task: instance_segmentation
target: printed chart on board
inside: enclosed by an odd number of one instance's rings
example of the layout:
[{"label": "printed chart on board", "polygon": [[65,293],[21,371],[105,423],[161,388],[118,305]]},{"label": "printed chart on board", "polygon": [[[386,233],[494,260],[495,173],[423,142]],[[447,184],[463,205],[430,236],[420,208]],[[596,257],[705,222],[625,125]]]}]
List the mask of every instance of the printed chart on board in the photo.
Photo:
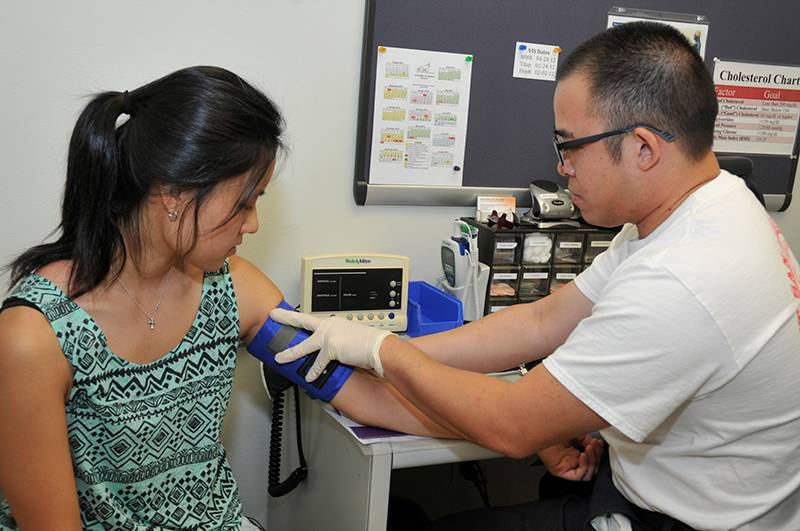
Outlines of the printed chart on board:
[{"label": "printed chart on board", "polygon": [[751,154],[792,156],[797,135],[800,116],[800,67],[790,66],[715,60],[714,80],[719,106],[718,116],[715,126],[713,150],[717,152]]},{"label": "printed chart on board", "polygon": [[463,170],[473,55],[455,53],[395,48],[378,46],[375,103],[373,117],[373,134],[369,184],[461,186]]}]

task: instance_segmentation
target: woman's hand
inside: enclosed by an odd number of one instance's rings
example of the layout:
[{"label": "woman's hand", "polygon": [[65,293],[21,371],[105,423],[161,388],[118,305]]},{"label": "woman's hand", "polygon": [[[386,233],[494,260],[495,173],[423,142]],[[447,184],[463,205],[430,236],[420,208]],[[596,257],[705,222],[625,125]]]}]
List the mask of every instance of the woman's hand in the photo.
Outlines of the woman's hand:
[{"label": "woman's hand", "polygon": [[540,451],[538,456],[552,475],[571,481],[590,481],[597,471],[604,449],[603,440],[595,438],[588,434],[576,444],[566,442],[557,444]]}]

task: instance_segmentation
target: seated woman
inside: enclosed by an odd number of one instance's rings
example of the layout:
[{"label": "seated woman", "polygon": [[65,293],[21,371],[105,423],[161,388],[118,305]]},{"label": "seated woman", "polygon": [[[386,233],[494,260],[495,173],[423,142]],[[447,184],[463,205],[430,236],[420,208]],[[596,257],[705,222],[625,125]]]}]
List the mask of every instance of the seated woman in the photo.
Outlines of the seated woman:
[{"label": "seated woman", "polygon": [[251,338],[283,296],[267,277],[234,254],[243,237],[259,229],[255,203],[268,185],[281,149],[282,117],[269,98],[233,73],[213,66],[182,69],[130,92],[105,92],[94,97],[78,118],[70,144],[59,237],[54,241],[31,248],[11,263],[13,291],[0,316],[0,488],[6,499],[0,499],[0,529],[247,529],[235,481],[220,441],[220,430],[230,397],[239,342]]}]

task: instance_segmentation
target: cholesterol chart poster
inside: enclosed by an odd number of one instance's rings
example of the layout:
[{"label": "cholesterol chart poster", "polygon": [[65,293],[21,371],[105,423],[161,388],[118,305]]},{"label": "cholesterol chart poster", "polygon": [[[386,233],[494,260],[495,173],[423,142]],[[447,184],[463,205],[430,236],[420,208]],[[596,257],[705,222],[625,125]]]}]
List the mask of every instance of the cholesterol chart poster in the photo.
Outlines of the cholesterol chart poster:
[{"label": "cholesterol chart poster", "polygon": [[715,59],[714,80],[719,106],[718,116],[715,125],[713,148],[715,152],[786,156],[793,157],[800,118],[800,67],[729,61]]},{"label": "cholesterol chart poster", "polygon": [[464,160],[473,55],[378,46],[369,184],[461,186]]}]

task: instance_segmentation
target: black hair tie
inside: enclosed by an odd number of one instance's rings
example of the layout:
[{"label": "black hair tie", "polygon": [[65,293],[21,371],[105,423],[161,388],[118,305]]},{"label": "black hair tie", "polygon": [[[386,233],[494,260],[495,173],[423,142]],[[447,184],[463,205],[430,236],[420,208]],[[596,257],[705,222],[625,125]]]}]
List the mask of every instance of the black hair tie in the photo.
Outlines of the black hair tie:
[{"label": "black hair tie", "polygon": [[131,115],[130,102],[129,92],[127,90],[123,92],[122,97],[122,105],[121,112],[125,114]]}]

